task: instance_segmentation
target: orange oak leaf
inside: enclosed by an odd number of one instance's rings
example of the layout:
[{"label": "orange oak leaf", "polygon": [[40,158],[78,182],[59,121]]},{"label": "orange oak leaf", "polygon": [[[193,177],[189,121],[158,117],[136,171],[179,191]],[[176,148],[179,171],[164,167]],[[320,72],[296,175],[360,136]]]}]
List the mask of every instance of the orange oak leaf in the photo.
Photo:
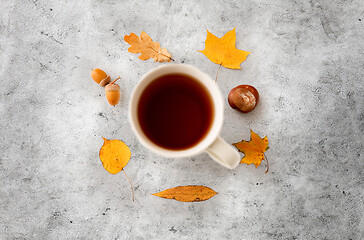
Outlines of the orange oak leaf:
[{"label": "orange oak leaf", "polygon": [[171,55],[167,50],[166,48],[163,48],[163,50],[158,42],[154,42],[148,34],[143,31],[142,30],[140,37],[138,36],[134,33],[130,33],[130,35],[125,35],[124,37],[124,41],[131,45],[128,49],[129,52],[134,53],[142,53],[139,57],[139,59],[143,60],[147,60],[151,58],[153,58],[156,63],[156,61],[161,62],[170,62],[171,59],[172,61]]},{"label": "orange oak leaf", "polygon": [[185,202],[193,202],[204,201],[209,199],[217,193],[209,187],[193,185],[189,185],[191,186],[181,186],[172,188],[153,194],[152,195],[168,199],[174,199],[178,201]]},{"label": "orange oak leaf", "polygon": [[241,142],[233,143],[233,144],[237,149],[245,154],[243,158],[240,163],[245,163],[249,165],[250,164],[254,163],[257,168],[260,165],[262,160],[267,160],[267,169],[266,173],[268,172],[269,168],[268,161],[265,156],[264,152],[268,150],[269,149],[267,136],[263,138],[261,138],[255,133],[251,130],[251,139],[250,141],[246,141],[242,140]]},{"label": "orange oak leaf", "polygon": [[247,59],[247,55],[251,53],[246,51],[240,50],[235,47],[236,38],[235,27],[234,29],[226,33],[222,38],[218,38],[207,30],[207,37],[205,41],[205,49],[199,52],[203,53],[205,56],[215,63],[231,69],[241,69],[240,64]]}]

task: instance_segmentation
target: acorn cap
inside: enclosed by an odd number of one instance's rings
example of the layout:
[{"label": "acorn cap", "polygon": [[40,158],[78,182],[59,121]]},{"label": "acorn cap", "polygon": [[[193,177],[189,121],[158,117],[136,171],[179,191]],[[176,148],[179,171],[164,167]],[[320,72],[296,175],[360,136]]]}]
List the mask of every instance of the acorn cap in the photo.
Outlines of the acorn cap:
[{"label": "acorn cap", "polygon": [[105,86],[105,91],[118,91],[120,90],[120,86],[117,84],[109,84]]},{"label": "acorn cap", "polygon": [[104,87],[110,82],[111,78],[108,74],[107,77],[100,81],[99,85],[102,87]]}]

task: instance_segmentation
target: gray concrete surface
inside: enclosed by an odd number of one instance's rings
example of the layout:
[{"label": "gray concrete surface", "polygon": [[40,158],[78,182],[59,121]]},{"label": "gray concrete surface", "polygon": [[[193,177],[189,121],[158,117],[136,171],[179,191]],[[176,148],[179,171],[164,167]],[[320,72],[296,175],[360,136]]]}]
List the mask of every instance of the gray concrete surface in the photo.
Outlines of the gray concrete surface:
[{"label": "gray concrete surface", "polygon": [[[364,239],[364,155],[363,151],[364,113],[364,4],[363,0],[303,1],[276,0],[244,1],[84,1],[2,0],[0,11],[0,230],[0,239]],[[219,67],[197,51],[203,49],[207,28],[219,37],[235,27],[237,34],[237,48],[252,52],[240,70],[221,69],[217,82],[226,98],[230,89],[240,84],[253,84],[261,94],[260,104],[253,112],[243,115],[226,106],[222,135],[229,143],[249,138],[250,127],[262,136],[268,135],[270,147],[266,154],[270,162],[270,172],[265,175],[265,164],[259,167],[241,165],[235,170],[225,169],[214,162],[205,154],[180,160],[163,158],[149,152],[137,142],[128,122],[127,115],[130,92],[142,74],[160,64],[152,61],[140,61],[136,55],[127,52],[128,45],[123,40],[124,34],[145,32],[170,51],[177,62],[194,65],[214,77]],[[125,169],[134,186],[136,201],[132,203],[130,187],[123,174],[111,175],[104,170],[98,156],[103,141],[101,137],[122,139],[131,148],[132,158]],[[220,194],[205,202],[187,203],[157,198],[150,194],[175,186],[193,184],[209,186]],[[90,70],[96,67],[102,68],[113,77],[121,76],[122,101],[115,107],[108,106],[103,91],[90,77]]]}]

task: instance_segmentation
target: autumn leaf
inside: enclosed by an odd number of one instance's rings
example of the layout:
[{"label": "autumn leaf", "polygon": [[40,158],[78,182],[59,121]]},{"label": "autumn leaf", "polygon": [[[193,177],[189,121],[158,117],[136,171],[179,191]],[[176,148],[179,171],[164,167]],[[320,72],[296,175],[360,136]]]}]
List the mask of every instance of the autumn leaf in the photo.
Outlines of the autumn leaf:
[{"label": "autumn leaf", "polygon": [[231,69],[241,69],[240,64],[247,59],[247,55],[251,53],[246,51],[240,50],[235,47],[236,38],[235,27],[234,29],[226,33],[222,38],[218,38],[207,30],[207,37],[205,41],[205,49],[199,52],[203,53],[205,56],[215,63]]},{"label": "autumn leaf", "polygon": [[153,194],[152,195],[168,199],[174,199],[178,201],[185,202],[193,202],[204,201],[209,199],[216,194],[218,193],[216,192],[210,188],[203,186],[189,185],[191,186],[181,186],[169,189]]},{"label": "autumn leaf", "polygon": [[103,164],[103,166],[108,172],[112,174],[116,174],[120,172],[127,164],[129,161],[131,157],[131,152],[129,148],[125,143],[121,141],[116,139],[112,140],[109,140],[105,138],[102,139],[104,139],[104,143],[100,150],[99,155],[100,159]]},{"label": "autumn leaf", "polygon": [[233,144],[237,149],[245,154],[243,158],[240,163],[245,163],[249,165],[250,164],[254,163],[257,168],[260,165],[262,160],[267,160],[267,173],[269,169],[268,161],[265,157],[264,152],[268,150],[269,149],[267,136],[263,138],[261,138],[255,133],[251,130],[251,139],[250,141],[246,141],[242,140],[241,142],[233,143]]},{"label": "autumn leaf", "polygon": [[142,53],[139,57],[139,59],[143,60],[147,60],[151,58],[153,58],[156,63],[156,61],[161,62],[170,62],[171,59],[172,61],[171,55],[167,50],[166,48],[163,48],[163,50],[158,42],[153,42],[153,41],[148,34],[143,31],[142,30],[140,37],[138,36],[134,33],[130,33],[130,35],[125,35],[124,37],[124,41],[131,45],[128,50],[129,52],[134,53]]},{"label": "autumn leaf", "polygon": [[101,161],[105,170],[112,174],[116,174],[120,172],[121,171],[123,171],[130,185],[132,193],[132,199],[134,202],[134,191],[131,182],[124,169],[124,168],[128,163],[131,157],[131,152],[129,148],[125,143],[121,141],[116,139],[112,140],[109,140],[105,138],[102,139],[104,139],[104,143],[100,150],[99,155]]}]

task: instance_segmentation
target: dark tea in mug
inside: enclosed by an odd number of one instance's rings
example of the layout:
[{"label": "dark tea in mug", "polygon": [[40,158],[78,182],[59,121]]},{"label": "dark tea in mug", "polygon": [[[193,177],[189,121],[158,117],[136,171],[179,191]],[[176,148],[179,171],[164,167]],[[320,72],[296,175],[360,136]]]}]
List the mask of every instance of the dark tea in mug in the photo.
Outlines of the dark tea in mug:
[{"label": "dark tea in mug", "polygon": [[137,112],[138,120],[142,130],[149,140],[161,147],[172,150],[183,150],[192,147],[200,142],[208,133],[213,121],[214,111],[212,97],[206,88],[194,78],[188,75],[175,73],[161,76],[153,80],[144,90],[141,95],[137,108]]}]

